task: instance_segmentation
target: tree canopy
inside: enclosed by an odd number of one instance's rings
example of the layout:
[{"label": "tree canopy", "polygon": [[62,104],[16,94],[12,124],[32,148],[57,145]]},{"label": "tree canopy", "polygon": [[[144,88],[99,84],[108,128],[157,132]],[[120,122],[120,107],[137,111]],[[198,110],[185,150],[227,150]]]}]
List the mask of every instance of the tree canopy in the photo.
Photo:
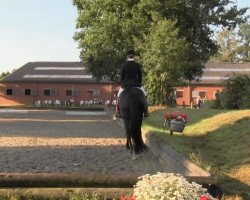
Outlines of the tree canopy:
[{"label": "tree canopy", "polygon": [[223,81],[223,85],[225,88],[223,91],[218,94],[216,99],[213,103],[215,108],[224,109],[249,109],[250,107],[250,77],[246,74],[234,74],[234,75]]},{"label": "tree canopy", "polygon": [[[154,74],[155,71],[164,72],[161,77],[170,78],[168,77],[182,78],[188,80],[192,80],[197,77],[201,76],[204,63],[213,55],[217,52],[217,46],[215,40],[211,37],[213,33],[211,25],[217,26],[221,25],[226,27],[233,28],[238,24],[245,22],[246,18],[243,15],[247,9],[238,9],[236,5],[229,0],[216,0],[212,1],[202,0],[156,0],[154,1],[144,0],[73,0],[73,4],[77,7],[78,12],[77,25],[78,31],[75,35],[75,40],[78,41],[81,51],[80,58],[84,64],[97,79],[106,78],[113,81],[118,80],[119,71],[125,59],[126,52],[130,49],[135,49],[147,74]],[[168,30],[172,30],[175,32],[173,40],[178,41],[176,45],[170,40],[172,32]],[[156,83],[161,85],[164,80],[156,78]],[[151,79],[146,79],[146,84],[150,84]],[[175,57],[178,52],[180,53],[179,60]],[[154,64],[150,63],[150,59],[155,60]],[[176,49],[180,50],[172,54]],[[185,63],[185,67],[179,63]],[[159,44],[159,51],[156,51]],[[163,33],[165,28],[167,33]]]},{"label": "tree canopy", "polygon": [[223,28],[221,31],[217,32],[216,36],[216,40],[218,44],[219,48],[217,54],[211,59],[212,61],[221,62],[237,62],[239,59],[238,50],[239,52],[240,45],[239,41],[237,37],[237,32],[233,29]]},{"label": "tree canopy", "polygon": [[188,46],[185,40],[178,37],[179,32],[175,25],[175,23],[169,20],[157,19],[152,24],[149,30],[148,35],[144,35],[143,42],[139,41],[136,45],[141,53],[141,59],[143,63],[144,69],[146,73],[145,80],[147,84],[146,87],[149,94],[150,102],[159,103],[159,98],[161,95],[161,102],[165,97],[165,84],[168,83],[169,84],[183,77],[186,65],[187,51]]},{"label": "tree canopy", "polygon": [[249,22],[242,24],[238,27],[236,29],[232,29],[224,28],[216,33],[216,40],[219,48],[217,54],[211,58],[212,61],[221,62],[241,62],[250,61],[250,26]]},{"label": "tree canopy", "polygon": [[9,75],[11,73],[8,71],[4,72],[3,71],[0,75],[0,80]]},{"label": "tree canopy", "polygon": [[250,62],[250,21],[248,21],[248,22],[241,25],[240,24],[239,33],[241,46],[240,50],[241,56],[242,61]]}]

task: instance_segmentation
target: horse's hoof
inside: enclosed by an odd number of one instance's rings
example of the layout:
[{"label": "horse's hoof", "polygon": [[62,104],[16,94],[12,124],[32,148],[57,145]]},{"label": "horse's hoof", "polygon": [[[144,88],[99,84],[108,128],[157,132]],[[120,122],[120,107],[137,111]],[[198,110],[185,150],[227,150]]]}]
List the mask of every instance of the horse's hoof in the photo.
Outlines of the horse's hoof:
[{"label": "horse's hoof", "polygon": [[133,155],[132,158],[132,160],[136,160],[140,158],[139,157],[138,155]]}]

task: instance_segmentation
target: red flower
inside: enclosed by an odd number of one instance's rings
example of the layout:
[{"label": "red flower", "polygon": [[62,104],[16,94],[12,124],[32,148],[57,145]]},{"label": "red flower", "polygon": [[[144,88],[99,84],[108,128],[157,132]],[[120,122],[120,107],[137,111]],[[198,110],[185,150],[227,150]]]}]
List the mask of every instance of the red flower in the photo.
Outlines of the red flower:
[{"label": "red flower", "polygon": [[202,195],[199,200],[210,200],[210,198],[206,195]]},{"label": "red flower", "polygon": [[127,199],[123,196],[121,196],[120,200],[125,200]]},{"label": "red flower", "polygon": [[136,197],[135,196],[131,196],[129,200],[136,200]]},{"label": "red flower", "polygon": [[176,118],[180,115],[179,112],[173,112],[172,116],[173,116],[174,119],[178,119]]},{"label": "red flower", "polygon": [[[128,199],[131,200],[136,200],[136,197],[134,196],[132,196]],[[121,196],[120,200],[126,200],[126,197],[122,196]]]},{"label": "red flower", "polygon": [[188,118],[187,114],[178,112],[179,111],[174,111],[176,112],[166,112],[164,115],[164,119],[166,120],[170,120],[168,121],[175,119],[177,121],[182,121],[186,123]]},{"label": "red flower", "polygon": [[182,119],[187,120],[187,115],[182,113],[180,115]]}]

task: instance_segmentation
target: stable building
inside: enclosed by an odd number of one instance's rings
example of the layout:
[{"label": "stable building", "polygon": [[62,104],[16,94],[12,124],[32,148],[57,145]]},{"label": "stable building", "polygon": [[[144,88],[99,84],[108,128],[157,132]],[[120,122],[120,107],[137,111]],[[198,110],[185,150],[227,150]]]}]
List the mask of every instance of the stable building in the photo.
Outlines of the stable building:
[{"label": "stable building", "polygon": [[60,103],[60,105],[80,105],[80,103],[89,101],[94,102],[111,102],[114,100],[119,88],[118,84],[108,80],[95,80],[80,62],[29,62],[9,75],[4,78],[0,81],[0,106],[4,106],[33,105],[39,103],[39,105],[50,105]]},{"label": "stable building", "polygon": [[175,92],[177,105],[182,105],[184,104],[188,106],[197,104],[198,99],[205,100],[211,100],[215,99],[215,94],[222,91],[224,89],[221,82],[234,74],[246,74],[250,77],[250,63],[221,63],[209,62],[205,64],[204,71],[201,78],[193,81],[189,82],[183,86],[175,87]]},{"label": "stable building", "polygon": [[[23,105],[27,106],[32,105],[62,105],[73,105],[78,106],[82,105],[86,102],[99,103],[112,102],[116,100],[116,96],[119,89],[119,84],[113,82],[108,80],[103,80],[97,81],[92,76],[80,62],[29,62],[1,80],[0,81],[0,106],[14,106]],[[178,105],[185,105],[189,106],[196,103],[198,99],[205,100],[211,100],[215,98],[215,94],[223,90],[222,81],[233,74],[246,74],[250,76],[250,63],[217,63],[209,62],[206,63],[202,77],[194,81],[188,82],[182,86],[175,87],[176,101]]]}]

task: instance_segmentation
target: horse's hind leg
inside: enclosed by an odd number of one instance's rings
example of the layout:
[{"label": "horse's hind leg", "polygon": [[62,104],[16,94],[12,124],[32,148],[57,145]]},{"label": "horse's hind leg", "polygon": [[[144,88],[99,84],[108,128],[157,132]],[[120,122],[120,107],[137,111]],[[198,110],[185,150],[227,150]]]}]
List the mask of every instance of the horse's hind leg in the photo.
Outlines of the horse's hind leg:
[{"label": "horse's hind leg", "polygon": [[133,137],[131,144],[132,145],[131,152],[132,156],[132,160],[137,160],[139,157],[138,153],[139,153],[137,148],[136,145],[135,140]]},{"label": "horse's hind leg", "polygon": [[132,160],[137,160],[138,158],[138,154],[137,156],[133,150],[132,156]]},{"label": "horse's hind leg", "polygon": [[130,147],[128,139],[127,138],[126,145],[126,149],[129,149]]},{"label": "horse's hind leg", "polygon": [[133,149],[132,154],[132,160],[136,160],[139,159],[139,154],[136,154],[136,153]]},{"label": "horse's hind leg", "polygon": [[129,125],[127,120],[125,119],[123,119],[124,125],[125,130],[127,139],[126,144],[126,149],[131,149],[131,152],[133,148],[131,140],[131,136],[129,130]]}]

